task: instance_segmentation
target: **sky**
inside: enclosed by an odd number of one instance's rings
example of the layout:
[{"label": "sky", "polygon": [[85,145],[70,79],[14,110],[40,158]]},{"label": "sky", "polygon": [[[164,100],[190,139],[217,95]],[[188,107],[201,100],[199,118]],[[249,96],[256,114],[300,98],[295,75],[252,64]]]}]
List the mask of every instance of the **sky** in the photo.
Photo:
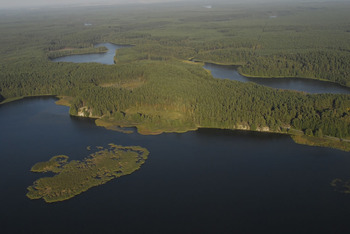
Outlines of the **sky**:
[{"label": "sky", "polygon": [[186,0],[0,0],[0,8],[26,7],[48,6],[57,5],[72,5],[77,4],[81,5],[82,4],[86,5],[97,4],[120,4],[141,3],[167,2],[184,1]]},{"label": "sky", "polygon": [[[183,1],[185,2],[189,0],[0,0],[0,8],[11,8],[24,7],[26,8],[42,6],[65,5],[72,5],[77,4],[81,5],[102,4],[126,4],[141,3],[146,4],[144,3],[167,2],[176,2]],[[292,0],[244,0],[246,1],[240,0],[232,0],[230,1],[242,2],[251,1],[262,2],[266,1],[267,2],[275,1],[279,2],[284,1],[294,1]],[[203,4],[208,3],[214,3],[218,0],[196,0],[199,2],[203,2]],[[293,0],[296,1],[333,1],[331,0]],[[342,0],[347,1],[349,0]],[[335,1],[337,0],[332,0]]]}]

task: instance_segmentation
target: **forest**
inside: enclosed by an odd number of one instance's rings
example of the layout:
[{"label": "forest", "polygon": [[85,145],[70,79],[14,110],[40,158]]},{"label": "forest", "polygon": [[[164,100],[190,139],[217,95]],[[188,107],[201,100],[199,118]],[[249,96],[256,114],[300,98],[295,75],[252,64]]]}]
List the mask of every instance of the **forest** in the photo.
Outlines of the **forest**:
[{"label": "forest", "polygon": [[[91,7],[68,9],[45,9],[5,11],[0,13],[0,54],[0,101],[6,102],[28,96],[53,95],[70,97],[70,114],[98,118],[97,124],[104,126],[136,126],[141,134],[156,134],[164,132],[182,132],[196,129],[200,127],[268,131],[319,137],[330,136],[345,140],[350,139],[350,95],[312,94],[270,88],[251,83],[216,79],[202,68],[204,61],[221,64],[240,65],[239,71],[246,76],[273,77],[294,77],[326,80],[350,87],[350,14],[350,2],[321,3],[255,4],[218,3],[210,10],[197,3],[189,3],[185,6],[179,3],[139,6],[107,7]],[[116,53],[114,66],[94,63],[81,64],[60,62],[56,63],[49,59],[71,54],[98,53],[104,52],[105,48],[95,49],[92,45],[104,42],[134,46],[120,49]]]}]

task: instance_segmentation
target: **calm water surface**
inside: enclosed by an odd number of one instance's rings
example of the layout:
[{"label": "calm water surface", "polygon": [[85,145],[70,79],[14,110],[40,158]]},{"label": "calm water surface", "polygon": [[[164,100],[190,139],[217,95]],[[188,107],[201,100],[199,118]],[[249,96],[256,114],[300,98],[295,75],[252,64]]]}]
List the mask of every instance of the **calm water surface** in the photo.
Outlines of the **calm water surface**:
[{"label": "calm water surface", "polygon": [[240,75],[237,71],[237,66],[229,66],[206,63],[204,68],[210,70],[212,74],[215,78],[229,79],[244,82],[253,82],[262,85],[274,88],[300,91],[310,93],[323,93],[346,94],[350,94],[350,88],[345,87],[334,83],[310,79],[296,78],[251,78]]},{"label": "calm water surface", "polygon": [[56,58],[51,61],[58,62],[65,62],[84,63],[88,63],[93,62],[110,65],[115,63],[114,62],[114,58],[116,50],[122,48],[126,47],[130,47],[131,46],[123,45],[118,45],[110,43],[100,43],[102,44],[97,44],[93,47],[100,47],[105,46],[108,50],[106,53],[92,54],[74,55]]},{"label": "calm water surface", "polygon": [[[144,136],[134,133],[129,135],[111,131],[95,126],[91,120],[73,118],[68,115],[68,108],[54,105],[54,98],[32,98],[18,101],[0,106],[0,197],[1,207],[0,216],[2,233],[294,233],[349,233],[350,196],[335,192],[329,184],[335,178],[350,178],[350,154],[337,150],[297,145],[287,136],[281,135],[207,129],[181,134],[162,134],[158,136]],[[91,189],[67,201],[47,205],[43,200],[30,200],[25,196],[27,187],[42,175],[29,172],[32,165],[39,161],[45,161],[58,154],[66,154],[72,159],[83,159],[88,153],[86,146],[106,146],[109,142],[124,145],[140,145],[150,150],[149,158],[139,171]]]}]

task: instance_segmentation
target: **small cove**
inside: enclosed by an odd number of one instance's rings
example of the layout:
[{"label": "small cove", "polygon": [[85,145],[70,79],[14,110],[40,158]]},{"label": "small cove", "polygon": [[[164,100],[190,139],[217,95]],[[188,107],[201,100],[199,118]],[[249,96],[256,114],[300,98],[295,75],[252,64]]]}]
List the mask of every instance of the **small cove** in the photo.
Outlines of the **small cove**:
[{"label": "small cove", "polygon": [[105,47],[109,50],[105,53],[90,54],[74,55],[66,56],[53,59],[51,60],[54,62],[64,62],[83,63],[90,63],[94,62],[103,64],[110,65],[114,64],[114,58],[116,50],[122,48],[126,47],[130,47],[130,45],[118,45],[110,43],[101,43],[94,45],[95,48],[100,47]]}]

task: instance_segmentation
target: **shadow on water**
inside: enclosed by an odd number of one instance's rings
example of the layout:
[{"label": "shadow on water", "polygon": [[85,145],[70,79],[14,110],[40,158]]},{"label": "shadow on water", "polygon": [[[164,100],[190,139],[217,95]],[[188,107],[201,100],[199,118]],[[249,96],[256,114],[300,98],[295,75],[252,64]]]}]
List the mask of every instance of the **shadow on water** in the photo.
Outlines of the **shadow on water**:
[{"label": "shadow on water", "polygon": [[273,137],[277,138],[284,137],[284,136],[289,138],[289,136],[284,134],[275,133],[259,132],[250,131],[238,130],[221,129],[209,128],[200,128],[195,132],[201,135],[213,137],[221,136],[234,138],[237,137],[251,137],[258,138]]}]

